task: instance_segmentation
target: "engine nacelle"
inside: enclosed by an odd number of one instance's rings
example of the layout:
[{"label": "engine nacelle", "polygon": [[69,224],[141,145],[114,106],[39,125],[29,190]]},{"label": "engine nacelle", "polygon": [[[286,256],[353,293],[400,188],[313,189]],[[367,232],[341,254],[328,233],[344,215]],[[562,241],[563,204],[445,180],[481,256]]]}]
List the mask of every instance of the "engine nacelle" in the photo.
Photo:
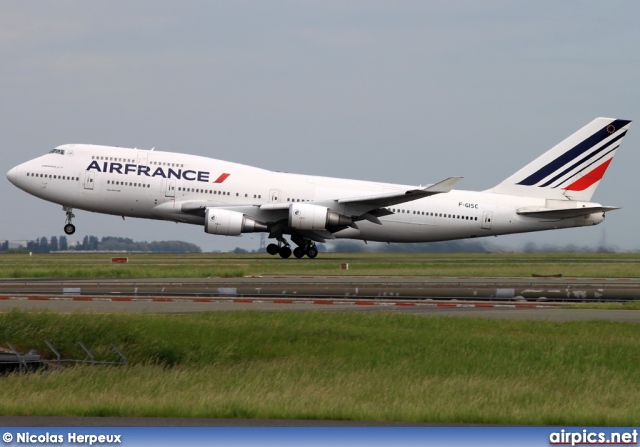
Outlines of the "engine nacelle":
[{"label": "engine nacelle", "polygon": [[328,207],[321,206],[305,203],[291,203],[289,209],[289,226],[295,229],[302,230],[323,230],[328,227],[343,226],[347,226],[353,223],[353,219],[349,217],[330,211]]},{"label": "engine nacelle", "polygon": [[224,209],[214,208],[207,208],[205,214],[205,232],[211,234],[230,236],[237,236],[243,233],[248,233],[264,231],[268,231],[267,225],[256,221],[248,217],[241,213]]}]

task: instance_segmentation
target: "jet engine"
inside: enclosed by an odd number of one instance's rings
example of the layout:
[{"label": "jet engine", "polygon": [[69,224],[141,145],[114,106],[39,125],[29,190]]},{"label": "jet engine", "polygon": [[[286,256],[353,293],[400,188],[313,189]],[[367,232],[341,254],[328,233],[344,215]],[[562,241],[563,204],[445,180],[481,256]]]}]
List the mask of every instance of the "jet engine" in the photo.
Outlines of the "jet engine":
[{"label": "jet engine", "polygon": [[289,209],[289,226],[299,230],[323,230],[328,227],[347,226],[353,223],[352,217],[345,216],[329,210],[327,207],[304,203],[291,203]]},{"label": "jet engine", "polygon": [[224,209],[214,208],[207,208],[205,214],[205,232],[211,234],[230,236],[237,236],[243,233],[247,233],[268,231],[267,225],[250,218],[241,213]]}]

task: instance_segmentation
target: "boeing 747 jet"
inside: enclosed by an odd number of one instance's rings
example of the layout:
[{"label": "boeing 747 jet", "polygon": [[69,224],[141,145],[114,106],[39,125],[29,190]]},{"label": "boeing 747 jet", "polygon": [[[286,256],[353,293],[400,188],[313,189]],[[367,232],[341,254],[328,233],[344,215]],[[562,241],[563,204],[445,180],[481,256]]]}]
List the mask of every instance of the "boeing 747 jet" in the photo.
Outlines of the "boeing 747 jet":
[{"label": "boeing 747 jet", "polygon": [[[6,175],[10,182],[33,196],[61,205],[66,213],[65,234],[74,234],[74,209],[121,216],[161,220],[198,225],[211,235],[238,236],[244,233],[264,232],[277,241],[267,247],[268,253],[286,258],[291,256],[315,258],[319,254],[315,243],[340,238],[388,242],[431,242],[596,225],[603,221],[606,212],[618,208],[589,202],[627,132],[632,121],[617,119],[597,118],[494,187],[484,191],[453,190],[461,177],[451,177],[427,186],[413,186],[276,172],[206,157],[178,153],[84,144],[70,144],[59,146],[43,155],[12,168]],[[293,251],[287,237],[296,245]]]}]

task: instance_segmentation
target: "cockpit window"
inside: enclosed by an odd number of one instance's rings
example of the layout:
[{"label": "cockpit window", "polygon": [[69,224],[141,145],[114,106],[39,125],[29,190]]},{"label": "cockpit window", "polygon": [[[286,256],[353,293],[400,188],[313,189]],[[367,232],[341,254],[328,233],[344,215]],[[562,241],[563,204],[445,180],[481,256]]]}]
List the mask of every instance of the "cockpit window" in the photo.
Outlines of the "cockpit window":
[{"label": "cockpit window", "polygon": [[63,150],[57,149],[53,149],[49,152],[50,154],[53,153],[63,155],[64,155],[65,151]]}]

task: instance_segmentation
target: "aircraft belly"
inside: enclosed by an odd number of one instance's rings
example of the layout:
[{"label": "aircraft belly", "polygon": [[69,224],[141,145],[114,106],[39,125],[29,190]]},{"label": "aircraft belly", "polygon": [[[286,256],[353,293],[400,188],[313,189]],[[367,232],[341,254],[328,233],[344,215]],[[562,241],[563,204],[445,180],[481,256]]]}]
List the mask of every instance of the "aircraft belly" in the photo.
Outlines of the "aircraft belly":
[{"label": "aircraft belly", "polygon": [[358,226],[360,230],[359,235],[353,235],[341,232],[336,234],[336,237],[348,237],[374,241],[387,242],[426,242],[438,240],[438,227],[434,225],[414,224],[407,222],[395,222],[383,221],[382,226],[368,222],[358,222]]}]

